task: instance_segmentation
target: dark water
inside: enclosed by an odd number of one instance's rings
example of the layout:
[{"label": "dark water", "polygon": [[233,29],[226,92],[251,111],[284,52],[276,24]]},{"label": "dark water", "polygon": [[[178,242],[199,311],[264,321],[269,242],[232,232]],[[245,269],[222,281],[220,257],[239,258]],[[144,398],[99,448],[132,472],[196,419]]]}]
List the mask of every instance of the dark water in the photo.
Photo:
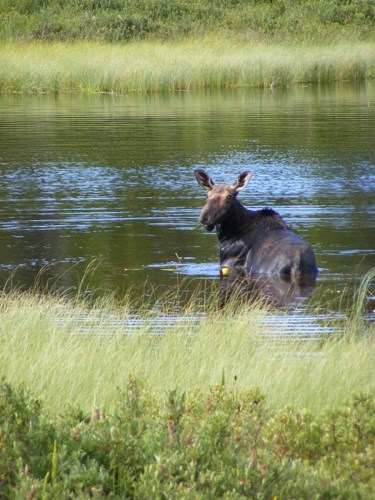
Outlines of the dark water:
[{"label": "dark water", "polygon": [[53,279],[63,288],[75,288],[90,261],[101,259],[91,285],[97,289],[125,291],[131,286],[141,287],[146,282],[168,288],[184,276],[195,280],[218,280],[219,269],[216,236],[205,232],[197,221],[205,194],[196,183],[193,172],[196,167],[205,168],[217,182],[231,183],[241,171],[250,168],[253,172],[251,183],[239,198],[252,210],[269,206],[277,210],[292,228],[312,245],[316,252],[319,267],[318,288],[339,291],[355,277],[360,278],[375,264],[374,200],[375,184],[375,81],[355,84],[345,83],[328,86],[295,87],[277,91],[245,89],[240,90],[134,96],[68,94],[55,96],[1,95],[0,103],[0,286],[4,285],[15,268],[13,282],[31,286],[42,268],[44,280]]}]

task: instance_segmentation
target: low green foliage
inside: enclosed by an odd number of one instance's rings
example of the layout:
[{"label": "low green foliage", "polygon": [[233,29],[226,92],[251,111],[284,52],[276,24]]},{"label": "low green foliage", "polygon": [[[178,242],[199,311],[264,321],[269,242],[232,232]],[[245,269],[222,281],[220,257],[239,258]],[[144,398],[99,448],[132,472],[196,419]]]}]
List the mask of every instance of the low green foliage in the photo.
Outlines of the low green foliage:
[{"label": "low green foliage", "polygon": [[139,381],[131,378],[106,412],[95,407],[91,415],[74,408],[52,419],[44,410],[43,406],[24,389],[3,383],[0,388],[0,497],[5,498],[101,498],[105,496],[112,498],[362,498],[370,498],[375,486],[373,467],[375,455],[375,398],[367,394],[355,394],[328,411],[317,413],[289,406],[277,411],[267,408],[267,401],[258,389],[242,391],[232,390],[223,385],[216,385],[205,391],[190,391],[184,394],[172,389],[163,397],[156,397]]},{"label": "low green foliage", "polygon": [[213,32],[225,35],[240,35],[247,38],[278,39],[318,40],[335,37],[347,38],[348,36],[361,39],[374,35],[375,7],[372,0],[348,0],[344,2],[336,0],[235,0],[227,1],[205,0],[71,0],[64,1],[48,0],[0,0],[0,38],[7,39],[58,41],[89,40],[103,42],[121,42],[133,39],[156,38],[161,39],[180,38],[189,35],[201,35]]},{"label": "low green foliage", "polygon": [[0,498],[10,498],[14,486],[18,483],[23,475],[29,475],[37,477],[43,477],[51,462],[52,453],[49,445],[56,435],[55,427],[47,420],[42,417],[42,410],[41,403],[30,395],[23,387],[12,388],[9,384],[2,382],[0,386]]}]

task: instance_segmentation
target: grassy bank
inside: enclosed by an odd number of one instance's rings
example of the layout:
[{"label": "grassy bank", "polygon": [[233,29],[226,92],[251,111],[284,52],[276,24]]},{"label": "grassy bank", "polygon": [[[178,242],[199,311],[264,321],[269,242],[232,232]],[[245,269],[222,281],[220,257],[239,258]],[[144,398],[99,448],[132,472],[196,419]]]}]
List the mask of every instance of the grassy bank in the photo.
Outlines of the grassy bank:
[{"label": "grassy bank", "polygon": [[0,92],[57,92],[74,90],[92,92],[137,92],[187,90],[206,87],[215,88],[244,86],[271,87],[306,83],[329,82],[337,80],[356,80],[373,77],[375,73],[375,53],[374,44],[370,42],[342,42],[329,45],[282,45],[225,40],[221,38],[188,39],[174,43],[152,42],[137,42],[120,45],[85,43],[68,44],[62,43],[43,44],[39,43],[25,45],[7,43],[0,46]]},{"label": "grassy bank", "polygon": [[0,296],[0,492],[1,498],[126,498],[369,498],[375,486],[373,473],[375,426],[374,342],[371,327],[361,319],[375,274],[374,268],[362,281],[347,311],[347,320],[341,323],[340,333],[314,341],[269,339],[263,318],[274,313],[260,304],[239,304],[237,296],[218,311],[218,297],[210,290],[202,290],[187,300],[181,288],[163,296],[148,293],[149,300],[135,301],[129,295],[120,303],[112,297],[84,300],[79,296],[73,300],[51,293],[4,291]]},{"label": "grassy bank", "polygon": [[374,391],[375,383],[373,366],[374,354],[373,337],[366,335],[366,327],[360,323],[357,314],[344,327],[344,333],[322,341],[270,340],[261,334],[268,332],[261,319],[268,313],[257,305],[239,308],[228,307],[219,313],[213,305],[203,317],[199,315],[198,300],[190,299],[184,310],[179,309],[178,316],[170,307],[171,301],[158,301],[152,306],[134,308],[128,300],[120,306],[101,298],[89,307],[80,301],[69,302],[53,296],[41,296],[30,293],[10,293],[3,296],[0,302],[1,321],[0,330],[0,375],[13,384],[25,383],[36,396],[44,400],[48,409],[57,413],[74,402],[87,411],[94,405],[108,408],[118,389],[130,375],[146,380],[152,390],[159,395],[169,388],[186,390],[198,387],[204,389],[224,380],[231,387],[241,390],[258,385],[272,407],[279,408],[290,403],[320,411],[333,406],[354,391]]},{"label": "grassy bank", "polygon": [[174,0],[170,1],[152,0],[71,0],[60,2],[49,0],[0,0],[0,92],[53,92],[79,90],[93,92],[125,92],[186,90],[205,87],[252,86],[262,87],[369,78],[375,75],[375,6],[371,0],[352,0],[340,3],[335,0],[265,1],[234,0],[229,2],[209,0]]}]

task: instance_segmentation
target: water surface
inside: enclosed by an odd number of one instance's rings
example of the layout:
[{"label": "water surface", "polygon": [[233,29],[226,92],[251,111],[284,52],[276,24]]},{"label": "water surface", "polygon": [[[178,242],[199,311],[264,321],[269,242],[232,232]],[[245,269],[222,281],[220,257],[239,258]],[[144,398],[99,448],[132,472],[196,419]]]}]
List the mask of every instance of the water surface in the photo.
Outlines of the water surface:
[{"label": "water surface", "polygon": [[231,183],[242,170],[252,169],[252,181],[239,198],[248,208],[257,209],[267,206],[276,209],[293,229],[314,247],[320,270],[317,286],[337,293],[355,277],[362,277],[375,263],[374,233],[375,145],[375,81],[357,84],[343,83],[327,86],[298,86],[274,91],[247,89],[147,95],[1,95],[0,103],[0,285],[4,286],[13,270],[18,269],[12,281],[31,287],[39,271],[47,266],[43,280],[57,280],[60,287],[74,290],[91,259],[100,259],[101,263],[90,286],[103,291],[126,291],[130,286],[141,287],[146,282],[168,288],[185,276],[197,282],[218,279],[219,271],[216,235],[206,233],[197,220],[205,194],[196,183],[193,172],[196,167],[205,168],[217,183]]}]

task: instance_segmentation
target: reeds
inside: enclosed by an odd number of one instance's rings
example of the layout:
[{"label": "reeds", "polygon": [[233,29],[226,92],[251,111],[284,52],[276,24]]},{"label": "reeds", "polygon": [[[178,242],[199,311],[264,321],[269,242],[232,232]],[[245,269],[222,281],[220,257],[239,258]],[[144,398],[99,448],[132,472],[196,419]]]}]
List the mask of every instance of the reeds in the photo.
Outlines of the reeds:
[{"label": "reeds", "polygon": [[369,42],[340,42],[323,46],[277,45],[210,37],[173,42],[132,42],[125,45],[98,44],[89,42],[44,44],[40,43],[27,44],[5,43],[0,48],[1,71],[0,76],[0,91],[5,92],[32,92],[36,93],[74,91],[127,93],[189,90],[208,87],[213,88],[253,86],[264,87],[286,86],[301,83],[328,82],[338,80],[357,80],[375,76],[375,46]]},{"label": "reeds", "polygon": [[358,288],[355,295],[354,308],[353,307],[354,318],[359,320],[362,318],[365,307],[366,301],[368,300],[368,296],[373,292],[369,289],[374,286],[375,276],[375,266],[363,277]]},{"label": "reeds", "polygon": [[[262,318],[271,313],[259,304],[239,306],[236,298],[223,310],[217,309],[217,295],[206,299],[205,314],[196,306],[203,301],[194,296],[176,312],[177,302],[160,298],[152,305],[131,302],[130,297],[119,305],[113,298],[95,299],[88,305],[83,299],[71,301],[52,294],[21,293],[14,291],[2,295],[0,299],[0,376],[13,384],[24,384],[55,413],[75,404],[89,411],[93,405],[108,408],[118,392],[131,376],[145,381],[154,392],[161,393],[171,389],[188,390],[198,387],[203,390],[220,382],[239,390],[259,387],[272,407],[280,408],[288,403],[317,410],[331,407],[355,391],[375,391],[375,379],[373,364],[375,347],[371,335],[365,335],[366,327],[362,324],[363,334],[358,336],[358,323],[349,321],[340,333],[317,341],[274,339],[264,336],[265,328]],[[357,335],[351,334],[354,327]]]}]

